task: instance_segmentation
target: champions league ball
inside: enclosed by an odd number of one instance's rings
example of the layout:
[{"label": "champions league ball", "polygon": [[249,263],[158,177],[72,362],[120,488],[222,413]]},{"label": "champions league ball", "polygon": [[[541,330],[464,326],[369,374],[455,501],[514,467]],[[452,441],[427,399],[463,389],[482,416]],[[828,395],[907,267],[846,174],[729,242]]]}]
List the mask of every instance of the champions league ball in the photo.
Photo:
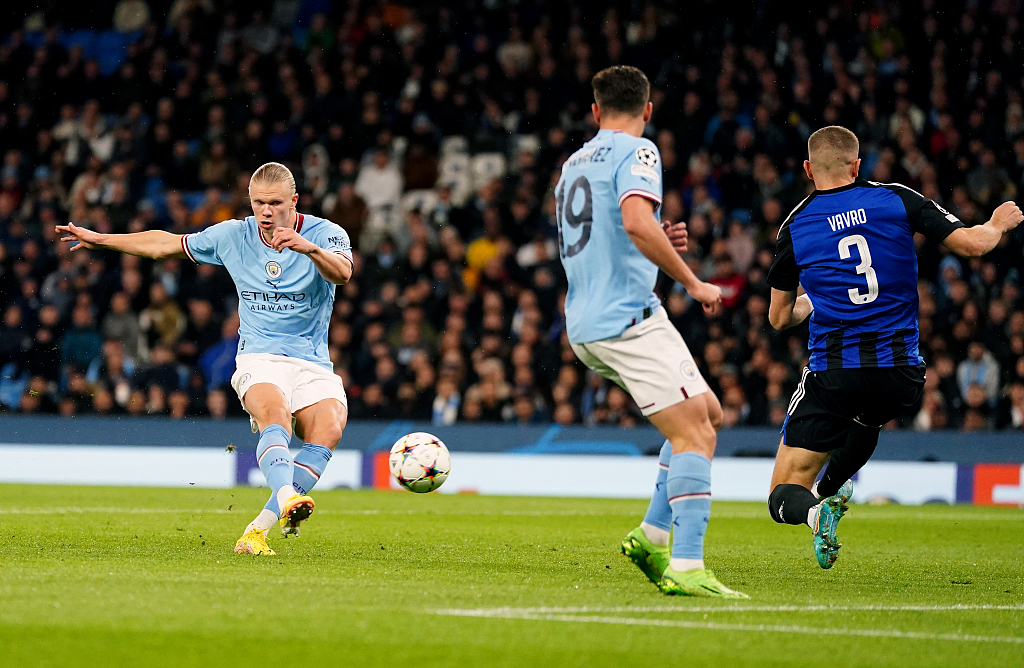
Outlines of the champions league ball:
[{"label": "champions league ball", "polygon": [[423,432],[414,432],[400,438],[391,449],[389,464],[391,473],[401,485],[412,492],[425,493],[433,491],[440,487],[448,476],[451,465],[450,454],[443,442],[434,435]]}]

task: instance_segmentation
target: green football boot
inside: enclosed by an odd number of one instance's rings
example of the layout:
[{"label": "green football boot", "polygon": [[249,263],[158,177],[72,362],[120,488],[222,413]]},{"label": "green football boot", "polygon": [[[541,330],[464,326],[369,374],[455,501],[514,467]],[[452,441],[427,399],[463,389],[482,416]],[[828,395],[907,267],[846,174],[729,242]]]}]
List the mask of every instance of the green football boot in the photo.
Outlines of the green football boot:
[{"label": "green football boot", "polygon": [[750,599],[747,594],[729,588],[719,582],[710,569],[694,569],[680,572],[667,568],[658,584],[659,589],[664,593],[670,595],[681,595],[701,597],[733,599]]},{"label": "green football boot", "polygon": [[657,546],[650,542],[642,528],[638,527],[630,532],[621,543],[621,552],[641,570],[653,583],[658,584],[661,580],[663,574],[670,564],[670,546]]},{"label": "green football boot", "polygon": [[815,555],[819,566],[823,569],[830,569],[838,557],[838,552],[842,545],[837,539],[836,534],[838,523],[848,509],[848,501],[852,498],[853,492],[852,482],[848,480],[843,484],[835,495],[823,499],[816,512],[813,530],[813,542]]}]

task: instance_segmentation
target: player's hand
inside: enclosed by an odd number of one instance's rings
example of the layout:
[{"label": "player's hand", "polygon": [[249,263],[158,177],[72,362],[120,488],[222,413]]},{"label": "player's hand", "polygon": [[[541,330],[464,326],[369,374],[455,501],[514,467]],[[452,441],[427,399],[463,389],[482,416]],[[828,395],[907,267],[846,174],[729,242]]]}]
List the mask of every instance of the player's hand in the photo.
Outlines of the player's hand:
[{"label": "player's hand", "polygon": [[688,249],[688,233],[686,227],[686,223],[681,221],[674,223],[670,223],[664,220],[663,227],[674,249],[680,254],[685,253]]},{"label": "player's hand", "polygon": [[66,235],[61,237],[61,241],[78,241],[78,244],[70,248],[72,252],[84,249],[93,249],[101,247],[100,243],[102,238],[102,235],[89,229],[77,226],[71,221],[66,225],[58,225],[55,227],[56,233]]},{"label": "player's hand", "polygon": [[996,228],[1003,232],[1009,231],[1017,227],[1024,219],[1024,214],[1014,201],[1006,201],[994,210],[991,219]]},{"label": "player's hand", "polygon": [[306,239],[293,229],[283,228],[276,228],[270,242],[271,247],[280,252],[287,248],[299,253],[308,254],[317,249],[317,245]]},{"label": "player's hand", "polygon": [[722,307],[722,292],[721,288],[715,285],[701,281],[692,289],[687,289],[690,296],[701,303],[706,314],[711,315],[716,315]]}]

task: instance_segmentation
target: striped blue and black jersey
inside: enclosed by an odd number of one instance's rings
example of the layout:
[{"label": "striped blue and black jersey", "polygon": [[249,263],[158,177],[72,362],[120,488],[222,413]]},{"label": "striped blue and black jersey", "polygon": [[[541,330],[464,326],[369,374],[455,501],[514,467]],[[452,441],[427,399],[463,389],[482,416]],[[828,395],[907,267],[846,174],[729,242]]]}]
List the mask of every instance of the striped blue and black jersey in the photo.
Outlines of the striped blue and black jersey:
[{"label": "striped blue and black jersey", "polygon": [[792,292],[802,285],[814,307],[809,322],[810,371],[872,367],[916,366],[924,363],[919,351],[917,272],[917,259],[913,235],[918,232],[939,244],[963,223],[936,203],[903,185],[878,183],[860,179],[840,188],[812,192],[789,216],[780,229],[775,258],[767,280],[772,288]]}]

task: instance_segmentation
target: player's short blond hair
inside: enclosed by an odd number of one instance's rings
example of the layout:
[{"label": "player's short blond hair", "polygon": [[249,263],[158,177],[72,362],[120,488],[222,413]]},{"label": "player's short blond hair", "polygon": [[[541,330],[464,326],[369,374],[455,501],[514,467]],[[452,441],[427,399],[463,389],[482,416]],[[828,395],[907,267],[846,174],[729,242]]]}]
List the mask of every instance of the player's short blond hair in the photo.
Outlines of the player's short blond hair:
[{"label": "player's short blond hair", "polygon": [[811,134],[808,140],[808,159],[815,169],[831,173],[841,172],[858,159],[859,151],[859,141],[853,132],[841,126],[828,126],[820,129]]},{"label": "player's short blond hair", "polygon": [[290,194],[296,193],[296,182],[293,174],[285,165],[275,162],[269,162],[259,167],[253,174],[250,180],[250,186],[257,184],[275,184],[282,183],[286,185]]}]

